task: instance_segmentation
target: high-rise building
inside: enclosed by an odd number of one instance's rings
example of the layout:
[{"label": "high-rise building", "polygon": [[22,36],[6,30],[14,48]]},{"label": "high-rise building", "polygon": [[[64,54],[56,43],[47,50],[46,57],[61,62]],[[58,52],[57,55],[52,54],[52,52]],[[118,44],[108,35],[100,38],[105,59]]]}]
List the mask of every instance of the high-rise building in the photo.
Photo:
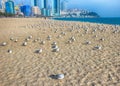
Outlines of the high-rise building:
[{"label": "high-rise building", "polygon": [[67,9],[67,1],[62,1],[61,4],[61,11],[66,11]]},{"label": "high-rise building", "polygon": [[52,16],[60,16],[60,0],[52,0]]},{"label": "high-rise building", "polygon": [[38,6],[33,6],[32,9],[32,14],[35,16],[40,14],[40,11]]},{"label": "high-rise building", "polygon": [[31,3],[32,8],[34,6],[39,6],[40,2],[40,0],[32,0],[30,1]]},{"label": "high-rise building", "polygon": [[43,8],[47,9],[48,7],[48,0],[39,0],[39,4],[38,5],[40,9],[44,9]]},{"label": "high-rise building", "polygon": [[43,8],[41,11],[41,15],[46,17],[51,16],[51,12],[50,9]]},{"label": "high-rise building", "polygon": [[2,9],[2,6],[0,1],[0,9]]},{"label": "high-rise building", "polygon": [[44,8],[48,8],[48,0],[31,0],[31,6],[37,6],[41,9]]},{"label": "high-rise building", "polygon": [[40,9],[45,8],[46,4],[45,5],[46,0],[31,0],[31,6],[33,7],[34,6],[38,6],[39,8]]},{"label": "high-rise building", "polygon": [[44,8],[47,9],[48,9],[48,0],[44,0]]},{"label": "high-rise building", "polygon": [[9,0],[6,2],[5,3],[5,9],[6,13],[8,13],[15,14],[14,3],[13,1]]},{"label": "high-rise building", "polygon": [[[36,7],[39,7],[39,10],[41,10],[41,14],[42,16],[46,16],[49,15],[50,16],[50,13],[51,11],[48,8],[49,5],[48,5],[48,0],[31,0],[31,5],[33,8],[32,12],[35,11],[37,9]],[[35,7],[35,8],[34,8]],[[34,14],[34,13],[33,14]]]},{"label": "high-rise building", "polygon": [[8,0],[1,0],[1,4],[0,2],[1,6],[1,8],[2,12],[5,12],[5,2]]},{"label": "high-rise building", "polygon": [[40,9],[43,9],[44,7],[44,0],[39,0],[39,5],[38,5]]},{"label": "high-rise building", "polygon": [[24,16],[31,16],[32,12],[31,6],[29,5],[25,5],[20,7],[21,11],[22,13],[23,11]]},{"label": "high-rise building", "polygon": [[51,10],[49,9],[45,10],[48,12],[46,12],[47,16],[51,16]]},{"label": "high-rise building", "polygon": [[45,8],[44,8],[42,9],[41,10],[41,15],[43,16],[47,16],[47,13]]},{"label": "high-rise building", "polygon": [[48,0],[44,0],[43,4],[44,2],[44,6],[41,13],[42,16],[51,16],[51,12],[49,8],[48,9],[49,4],[48,6]]},{"label": "high-rise building", "polygon": [[34,0],[30,0],[30,4],[33,8],[34,4]]},{"label": "high-rise building", "polygon": [[34,0],[34,6],[38,6],[39,2],[39,0]]}]

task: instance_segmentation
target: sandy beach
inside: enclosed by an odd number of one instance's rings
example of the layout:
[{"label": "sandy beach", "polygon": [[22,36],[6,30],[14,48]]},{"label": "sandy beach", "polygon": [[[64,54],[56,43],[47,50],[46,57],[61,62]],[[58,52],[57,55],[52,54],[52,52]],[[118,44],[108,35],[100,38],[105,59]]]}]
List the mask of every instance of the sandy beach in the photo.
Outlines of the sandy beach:
[{"label": "sandy beach", "polygon": [[[88,23],[76,22],[61,21],[45,19],[33,18],[0,18],[0,86],[120,86],[120,26],[111,25],[103,24]],[[54,79],[49,76],[56,74],[63,74],[65,75],[64,79],[60,80]],[[52,43],[55,42],[59,50],[54,53],[53,50]],[[42,49],[41,53],[35,52],[40,49]],[[22,44],[27,43],[25,46]]]}]

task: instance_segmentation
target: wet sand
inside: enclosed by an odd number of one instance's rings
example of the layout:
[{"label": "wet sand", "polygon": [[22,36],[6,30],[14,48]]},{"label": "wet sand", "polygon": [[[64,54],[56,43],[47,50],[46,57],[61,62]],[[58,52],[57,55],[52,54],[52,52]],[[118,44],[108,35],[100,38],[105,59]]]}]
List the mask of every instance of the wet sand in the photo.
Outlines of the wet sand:
[{"label": "wet sand", "polygon": [[[120,26],[108,25],[101,24],[85,23],[75,22],[71,22],[52,20],[47,20],[35,18],[1,18],[0,21],[0,86],[120,86]],[[65,78],[61,80],[57,80],[50,77],[49,76],[55,74],[64,74]],[[56,42],[58,47],[59,47],[59,51],[57,52],[53,52],[52,49],[52,45],[50,45],[54,42]],[[39,49],[43,49],[41,53],[37,53],[35,52]],[[26,46],[22,46],[24,42],[28,42]],[[8,43],[4,46],[1,46],[3,42]],[[25,39],[30,37],[28,36],[32,36],[32,38],[28,40]],[[49,41],[47,38],[49,35],[51,38]],[[41,44],[41,41],[45,41],[45,44]],[[8,50],[12,50],[12,53],[9,53]],[[71,37],[73,37],[74,41],[71,40]],[[12,38],[12,40],[9,39]],[[17,40],[17,42],[14,41]]]}]

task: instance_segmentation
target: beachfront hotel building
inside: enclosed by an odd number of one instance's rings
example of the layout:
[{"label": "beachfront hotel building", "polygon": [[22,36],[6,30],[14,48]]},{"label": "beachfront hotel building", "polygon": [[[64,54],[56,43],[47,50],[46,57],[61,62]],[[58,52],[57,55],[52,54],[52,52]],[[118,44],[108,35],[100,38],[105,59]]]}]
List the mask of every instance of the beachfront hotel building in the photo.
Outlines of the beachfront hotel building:
[{"label": "beachfront hotel building", "polygon": [[5,9],[6,13],[15,14],[14,3],[12,0],[7,0],[9,1],[5,2]]},{"label": "beachfront hotel building", "polygon": [[52,16],[60,16],[60,0],[52,0]]}]

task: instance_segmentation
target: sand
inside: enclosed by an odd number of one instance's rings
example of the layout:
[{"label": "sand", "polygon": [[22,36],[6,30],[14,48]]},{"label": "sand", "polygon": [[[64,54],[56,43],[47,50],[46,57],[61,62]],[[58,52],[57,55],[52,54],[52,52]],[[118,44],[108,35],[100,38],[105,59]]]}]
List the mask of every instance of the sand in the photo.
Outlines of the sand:
[{"label": "sand", "polygon": [[[86,23],[74,22],[69,22],[53,20],[47,20],[36,18],[1,18],[0,21],[0,86],[120,86],[120,26],[109,25],[101,24]],[[55,74],[64,74],[65,78],[61,80],[52,79],[50,76]],[[56,42],[58,47],[59,47],[59,51],[57,52],[52,52],[52,45],[50,45],[54,42]],[[27,45],[23,47],[23,44],[29,36],[33,36],[32,37],[31,39],[27,41]],[[39,49],[43,49],[41,53],[37,53],[35,52]],[[4,42],[8,43],[7,44],[6,46],[2,46],[3,41]],[[71,42],[70,38],[74,37],[75,41]],[[49,35],[52,39],[50,40],[46,39]],[[98,46],[102,49],[97,49],[94,47]],[[45,43],[41,45],[41,41],[45,41]],[[12,53],[9,53],[8,50],[12,50]],[[10,38],[14,38],[11,41]],[[85,43],[89,41],[91,43]],[[17,42],[14,41],[17,39]],[[67,42],[70,41],[69,43]]]}]

